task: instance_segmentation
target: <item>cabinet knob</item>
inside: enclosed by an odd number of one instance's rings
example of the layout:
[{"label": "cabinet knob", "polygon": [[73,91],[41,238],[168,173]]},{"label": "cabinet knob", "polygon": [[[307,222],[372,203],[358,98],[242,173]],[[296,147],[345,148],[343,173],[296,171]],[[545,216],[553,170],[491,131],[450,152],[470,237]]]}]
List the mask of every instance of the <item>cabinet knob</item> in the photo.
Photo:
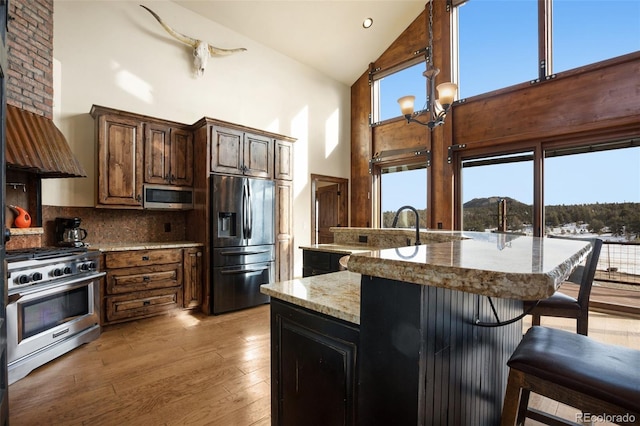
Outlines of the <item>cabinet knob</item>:
[{"label": "cabinet knob", "polygon": [[147,282],[150,281],[150,277],[148,276],[143,276],[143,281]]},{"label": "cabinet knob", "polygon": [[142,256],[142,260],[144,261],[148,261],[149,260],[149,256]]}]

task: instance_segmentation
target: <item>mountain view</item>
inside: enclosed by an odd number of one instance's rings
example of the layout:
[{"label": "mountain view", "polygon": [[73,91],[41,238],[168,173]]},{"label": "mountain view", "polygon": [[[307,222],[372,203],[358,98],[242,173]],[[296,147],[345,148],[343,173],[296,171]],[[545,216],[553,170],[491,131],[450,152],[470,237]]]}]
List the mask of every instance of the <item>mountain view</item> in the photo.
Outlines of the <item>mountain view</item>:
[{"label": "mountain view", "polygon": [[[545,206],[545,234],[596,234],[603,237],[608,237],[621,241],[636,242],[640,243],[640,203],[597,203],[593,204],[563,205]],[[499,208],[501,200],[506,200],[506,230],[513,232],[521,232],[532,235],[532,223],[533,207],[512,198],[495,196],[484,198],[475,198],[463,204],[463,229],[467,231],[490,231],[498,229],[499,219]],[[383,226],[390,228],[395,212],[388,211],[383,213]],[[399,226],[408,227],[415,227],[415,218],[414,214],[407,214],[405,221]],[[426,228],[425,218],[427,210],[419,210],[421,228]]]}]

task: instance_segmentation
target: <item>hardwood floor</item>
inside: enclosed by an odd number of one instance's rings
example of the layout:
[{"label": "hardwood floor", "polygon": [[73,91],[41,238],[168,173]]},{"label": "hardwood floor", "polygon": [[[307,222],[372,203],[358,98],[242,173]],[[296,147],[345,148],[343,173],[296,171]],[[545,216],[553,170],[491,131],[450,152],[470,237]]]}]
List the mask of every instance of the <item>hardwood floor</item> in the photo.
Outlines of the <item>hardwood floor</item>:
[{"label": "hardwood floor", "polygon": [[[269,305],[220,316],[208,316],[178,311],[168,315],[107,327],[98,340],[78,348],[38,369],[9,387],[10,421],[12,425],[200,425],[270,425]],[[640,320],[592,312],[589,336],[599,340],[640,349]],[[570,419],[574,418],[576,410],[533,395],[531,404]],[[568,320],[543,318],[543,324],[574,331],[575,324]],[[527,320],[523,323],[526,330],[531,321]],[[539,424],[528,420],[527,425]]]},{"label": "hardwood floor", "polygon": [[83,346],[41,367],[9,387],[10,421],[12,425],[178,425],[270,425],[269,307],[261,307],[216,317],[183,312],[107,327],[98,340]]}]

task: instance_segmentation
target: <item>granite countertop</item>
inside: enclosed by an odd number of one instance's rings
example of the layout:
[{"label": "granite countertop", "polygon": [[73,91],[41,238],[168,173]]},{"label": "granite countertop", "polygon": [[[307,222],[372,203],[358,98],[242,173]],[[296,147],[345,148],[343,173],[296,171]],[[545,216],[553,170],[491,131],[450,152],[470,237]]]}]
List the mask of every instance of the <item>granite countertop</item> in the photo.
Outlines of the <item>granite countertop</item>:
[{"label": "granite countertop", "polygon": [[332,273],[262,285],[261,292],[275,298],[318,312],[359,325],[360,321],[360,287],[361,275],[350,271],[341,271]]},{"label": "granite countertop", "polygon": [[522,300],[537,300],[551,296],[570,274],[590,253],[591,247],[588,241],[544,238],[508,234],[450,231],[436,231],[437,235],[426,244],[418,246],[405,246],[387,249],[362,248],[360,253],[344,251],[336,252],[349,254],[348,271],[344,271],[269,284],[261,286],[261,291],[270,296],[359,325],[360,295],[360,281],[362,276],[373,276],[423,285],[441,287],[488,296]]},{"label": "granite countertop", "polygon": [[591,251],[591,244],[585,240],[551,239],[509,234],[449,231],[451,235],[461,237],[448,242],[429,243],[424,245],[372,251],[365,255],[351,254],[348,264],[348,270],[362,274],[425,285],[441,287],[489,296],[522,300],[536,300],[550,297],[568,277],[575,267],[583,261]]},{"label": "granite countertop", "polygon": [[109,243],[101,243],[89,244],[89,248],[99,250],[103,252],[125,251],[134,250],[161,249],[178,248],[200,247],[204,244],[188,241],[179,241],[177,242],[131,242]]}]

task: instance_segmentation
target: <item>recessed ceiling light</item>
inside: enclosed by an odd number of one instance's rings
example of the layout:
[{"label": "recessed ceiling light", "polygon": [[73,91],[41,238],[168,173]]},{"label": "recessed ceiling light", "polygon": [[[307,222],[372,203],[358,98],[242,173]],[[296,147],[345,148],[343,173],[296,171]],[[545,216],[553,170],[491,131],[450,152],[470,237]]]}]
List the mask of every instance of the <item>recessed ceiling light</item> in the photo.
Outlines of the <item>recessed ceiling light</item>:
[{"label": "recessed ceiling light", "polygon": [[362,23],[363,28],[367,29],[371,27],[373,23],[373,19],[371,18],[366,18],[365,20],[364,18],[363,25]]}]

